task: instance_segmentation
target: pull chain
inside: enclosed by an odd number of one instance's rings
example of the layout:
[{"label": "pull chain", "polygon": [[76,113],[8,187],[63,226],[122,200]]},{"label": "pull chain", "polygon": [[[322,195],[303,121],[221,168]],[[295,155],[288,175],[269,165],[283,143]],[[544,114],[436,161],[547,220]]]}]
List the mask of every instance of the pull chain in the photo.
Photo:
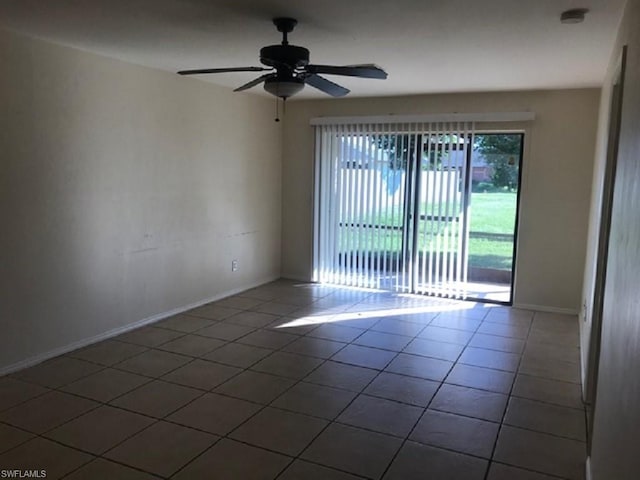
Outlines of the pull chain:
[{"label": "pull chain", "polygon": [[278,112],[278,97],[276,97],[275,100],[275,122],[280,122],[280,120]]}]

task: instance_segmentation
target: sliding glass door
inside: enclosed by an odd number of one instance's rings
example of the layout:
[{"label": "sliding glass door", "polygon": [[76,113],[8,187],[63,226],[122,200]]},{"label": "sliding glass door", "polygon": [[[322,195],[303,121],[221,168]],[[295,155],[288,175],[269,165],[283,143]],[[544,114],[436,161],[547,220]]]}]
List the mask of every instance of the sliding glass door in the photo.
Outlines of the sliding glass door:
[{"label": "sliding glass door", "polygon": [[451,130],[445,126],[437,125],[423,136],[422,151],[414,178],[415,184],[413,226],[414,237],[413,248],[414,291],[431,295],[464,298],[466,294],[468,226],[468,198],[469,186],[466,180],[467,175],[470,147],[472,140],[472,131],[466,128]]},{"label": "sliding glass door", "polygon": [[407,200],[410,188],[407,155],[402,153],[407,139],[388,129],[343,127],[327,127],[318,132],[316,143],[318,158],[316,165],[315,233],[314,252],[314,272],[316,280],[343,285],[393,289],[407,292],[409,288],[406,265],[407,259],[408,224],[407,219]]},{"label": "sliding glass door", "polygon": [[480,143],[471,122],[440,123],[411,124],[329,125],[316,127],[316,155],[314,277],[316,281],[345,285],[376,288],[454,298],[468,298],[469,275],[475,267],[469,262],[475,248],[471,207],[475,184],[474,178]]}]

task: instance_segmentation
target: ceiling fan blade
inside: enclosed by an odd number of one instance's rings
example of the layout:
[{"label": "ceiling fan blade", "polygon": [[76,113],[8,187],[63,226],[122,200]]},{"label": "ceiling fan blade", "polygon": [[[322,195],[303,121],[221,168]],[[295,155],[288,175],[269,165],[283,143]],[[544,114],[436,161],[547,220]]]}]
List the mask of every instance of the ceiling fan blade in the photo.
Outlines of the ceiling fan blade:
[{"label": "ceiling fan blade", "polygon": [[277,75],[273,73],[269,73],[261,76],[233,90],[236,92],[247,90],[263,82],[267,79],[275,75]]},{"label": "ceiling fan blade", "polygon": [[239,72],[256,72],[258,71],[273,70],[269,68],[257,67],[242,67],[220,68],[201,69],[187,70],[178,71],[177,73],[181,75],[188,75],[207,74],[216,73]]},{"label": "ceiling fan blade", "polygon": [[316,65],[310,64],[305,67],[306,71],[313,74],[324,74],[350,76],[360,77],[364,78],[383,79],[387,79],[387,73],[378,66],[370,64],[342,66],[320,65]]},{"label": "ceiling fan blade", "polygon": [[333,82],[318,75],[314,74],[308,74],[304,76],[305,83],[306,83],[334,97],[340,97],[344,96],[351,91]]}]

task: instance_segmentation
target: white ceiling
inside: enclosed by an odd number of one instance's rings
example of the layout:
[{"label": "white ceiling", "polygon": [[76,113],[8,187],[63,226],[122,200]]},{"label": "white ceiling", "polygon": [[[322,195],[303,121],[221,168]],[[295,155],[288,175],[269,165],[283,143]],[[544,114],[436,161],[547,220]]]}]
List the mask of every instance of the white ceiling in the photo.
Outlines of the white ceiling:
[{"label": "white ceiling", "polygon": [[[353,90],[350,96],[383,96],[443,92],[539,89],[596,86],[602,83],[625,0],[308,0],[1,0],[0,5],[0,27],[126,61],[173,72],[181,69],[257,65],[259,47],[280,42],[280,35],[270,21],[275,16],[291,16],[300,20],[289,42],[310,48],[312,63],[329,64],[376,63],[390,74],[386,81],[340,77],[327,77]],[[239,86],[258,75],[250,73],[226,73],[185,79],[189,81],[207,80],[230,88]],[[558,18],[563,9],[582,7],[590,9],[584,24],[562,25]],[[297,98],[323,97],[320,92],[308,86]],[[259,86],[240,94],[265,93]]]}]

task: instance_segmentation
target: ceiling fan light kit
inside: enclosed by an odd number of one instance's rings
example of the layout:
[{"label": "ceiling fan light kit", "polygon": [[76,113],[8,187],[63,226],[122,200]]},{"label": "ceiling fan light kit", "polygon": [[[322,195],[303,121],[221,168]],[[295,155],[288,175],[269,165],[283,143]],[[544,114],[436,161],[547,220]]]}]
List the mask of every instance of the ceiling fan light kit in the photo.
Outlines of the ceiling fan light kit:
[{"label": "ceiling fan light kit", "polygon": [[343,66],[323,65],[316,65],[310,64],[309,50],[301,46],[289,45],[288,36],[298,22],[291,18],[275,18],[273,22],[278,31],[282,33],[282,42],[278,45],[272,45],[261,48],[260,53],[260,62],[267,67],[241,67],[186,70],[179,71],[178,74],[189,75],[233,72],[258,71],[267,71],[267,73],[233,90],[242,91],[263,83],[265,91],[284,100],[298,93],[308,84],[334,97],[340,97],[348,94],[349,90],[325,78],[318,74],[350,76],[363,78],[386,79],[387,75],[385,71],[373,64]]},{"label": "ceiling fan light kit", "polygon": [[291,97],[303,90],[305,84],[303,79],[294,77],[281,79],[277,78],[270,78],[265,80],[264,85],[264,89],[269,93],[277,97],[284,99]]},{"label": "ceiling fan light kit", "polygon": [[584,21],[586,13],[588,13],[589,10],[585,8],[576,8],[570,9],[565,11],[561,13],[561,18],[560,16],[561,23],[566,24],[576,24],[581,23]]}]

